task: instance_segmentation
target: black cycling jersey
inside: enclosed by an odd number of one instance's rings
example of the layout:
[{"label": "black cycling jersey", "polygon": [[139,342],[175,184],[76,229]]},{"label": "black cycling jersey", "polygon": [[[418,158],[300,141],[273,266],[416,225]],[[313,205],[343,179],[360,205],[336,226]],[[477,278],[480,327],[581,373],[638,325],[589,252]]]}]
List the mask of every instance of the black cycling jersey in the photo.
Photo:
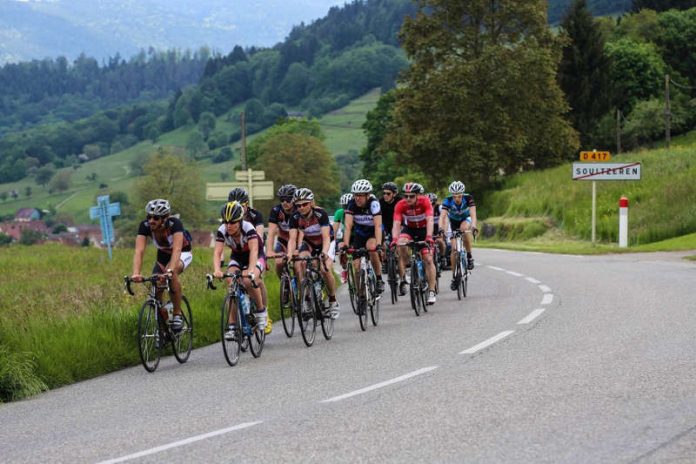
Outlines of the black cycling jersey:
[{"label": "black cycling jersey", "polygon": [[400,195],[394,195],[392,203],[388,203],[382,198],[379,200],[381,212],[382,212],[383,224],[385,231],[391,233],[393,225],[393,221],[394,209],[396,205],[402,198]]},{"label": "black cycling jersey", "polygon": [[165,264],[170,260],[172,252],[173,235],[178,232],[182,232],[184,236],[181,252],[190,252],[192,248],[192,241],[190,233],[185,229],[181,220],[173,217],[166,218],[164,226],[166,233],[166,242],[162,241],[158,241],[147,220],[140,223],[137,235],[149,236],[152,238],[154,246],[157,248],[157,262]]}]

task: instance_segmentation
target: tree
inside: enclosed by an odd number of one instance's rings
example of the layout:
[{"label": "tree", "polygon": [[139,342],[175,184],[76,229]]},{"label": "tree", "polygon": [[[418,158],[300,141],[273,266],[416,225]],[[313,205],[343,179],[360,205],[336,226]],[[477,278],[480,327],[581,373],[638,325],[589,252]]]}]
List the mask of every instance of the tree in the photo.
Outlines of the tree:
[{"label": "tree", "polygon": [[253,139],[249,144],[247,148],[247,156],[249,165],[256,168],[256,161],[260,155],[260,151],[265,142],[274,137],[281,134],[301,134],[313,137],[322,141],[326,138],[317,119],[307,119],[303,118],[301,119],[285,119],[280,121]]},{"label": "tree", "polygon": [[51,180],[50,185],[50,189],[54,191],[63,192],[69,189],[71,185],[71,180],[72,172],[69,170],[61,170],[56,173]]},{"label": "tree", "polygon": [[205,143],[204,136],[198,130],[194,130],[191,134],[188,139],[186,145],[186,151],[190,158],[195,159],[202,154],[207,153],[208,149],[208,145]]},{"label": "tree", "polygon": [[684,10],[696,7],[696,0],[633,0],[632,9],[635,13],[643,9],[650,9],[658,12],[673,9]]},{"label": "tree", "polygon": [[200,116],[198,123],[198,128],[199,132],[203,135],[204,140],[207,140],[212,131],[216,125],[216,119],[214,114],[209,112],[203,112]]},{"label": "tree", "polygon": [[605,52],[605,41],[588,8],[586,0],[575,0],[560,26],[569,39],[564,49],[559,67],[559,82],[571,108],[569,118],[580,135],[585,145],[599,120],[609,109],[609,99],[610,87],[609,82],[610,62]]},{"label": "tree", "polygon": [[32,187],[30,186],[26,186],[25,189],[25,196],[28,197],[26,198],[31,197],[32,193]]},{"label": "tree", "polygon": [[280,133],[266,140],[260,148],[256,166],[265,170],[267,177],[277,185],[292,183],[298,186],[310,188],[317,199],[318,204],[333,205],[339,195],[339,178],[335,161],[328,150],[318,138],[304,134],[296,133]]},{"label": "tree", "polygon": [[0,246],[7,245],[9,245],[12,241],[12,237],[2,232],[0,232]]},{"label": "tree", "polygon": [[198,169],[183,158],[161,148],[156,154],[152,155],[145,168],[145,176],[140,179],[135,187],[136,203],[136,208],[143,208],[149,200],[157,198],[164,198],[170,201],[173,213],[180,213],[185,225],[190,228],[204,223],[204,215],[206,208],[204,194],[204,187]]},{"label": "tree", "polygon": [[44,238],[44,234],[40,232],[27,228],[22,230],[21,233],[19,243],[23,245],[33,245],[37,243]]},{"label": "tree", "polygon": [[419,0],[419,10],[415,17],[406,18],[401,33],[402,43],[411,63],[396,91],[394,125],[388,136],[388,147],[400,154],[399,163],[412,163],[438,185],[456,178],[463,179],[474,188],[486,188],[503,173],[512,173],[525,169],[552,166],[571,156],[578,148],[577,134],[563,116],[569,110],[556,79],[556,70],[560,57],[561,43],[551,32],[546,22],[546,2],[542,0],[512,1],[468,0]]},{"label": "tree", "polygon": [[35,180],[38,185],[45,187],[50,181],[55,174],[56,171],[53,165],[44,165],[36,171],[36,175]]}]

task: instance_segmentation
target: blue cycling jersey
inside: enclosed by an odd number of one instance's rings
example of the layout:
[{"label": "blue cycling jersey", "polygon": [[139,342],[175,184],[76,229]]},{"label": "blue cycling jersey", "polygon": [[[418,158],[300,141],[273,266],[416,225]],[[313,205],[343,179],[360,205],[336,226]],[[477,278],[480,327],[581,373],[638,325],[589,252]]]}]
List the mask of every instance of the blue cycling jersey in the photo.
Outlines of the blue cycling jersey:
[{"label": "blue cycling jersey", "polygon": [[464,194],[461,202],[458,206],[452,196],[446,198],[442,203],[441,208],[446,211],[450,220],[460,222],[466,219],[470,216],[470,207],[475,206],[475,203],[472,196],[468,194]]}]

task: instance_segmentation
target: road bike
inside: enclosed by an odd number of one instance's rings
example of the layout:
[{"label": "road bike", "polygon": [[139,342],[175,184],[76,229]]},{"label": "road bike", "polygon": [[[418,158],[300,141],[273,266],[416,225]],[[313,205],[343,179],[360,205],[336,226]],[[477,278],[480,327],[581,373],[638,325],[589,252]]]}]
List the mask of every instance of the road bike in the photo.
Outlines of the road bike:
[{"label": "road bike", "polygon": [[323,334],[326,340],[330,340],[334,332],[334,322],[329,313],[328,291],[318,268],[320,264],[327,273],[326,267],[319,256],[293,257],[292,262],[305,262],[306,266],[303,278],[300,285],[299,300],[298,323],[303,340],[307,347],[312,346],[315,340],[317,323],[321,324]]},{"label": "road bike", "polygon": [[410,296],[412,309],[418,317],[421,311],[427,312],[426,295],[428,284],[423,261],[421,254],[421,250],[429,247],[428,242],[422,241],[412,241],[406,245],[411,249],[410,266]]},{"label": "road bike", "polygon": [[397,251],[392,247],[388,247],[386,251],[386,258],[387,280],[390,290],[392,304],[395,304],[398,300],[398,282],[399,272]]},{"label": "road bike", "polygon": [[[282,267],[279,285],[280,299],[280,312],[284,330],[287,337],[290,338],[294,335],[296,317],[299,311],[299,291],[297,279],[287,260]],[[283,253],[276,255],[270,255],[266,257],[269,259],[281,259],[286,257]]]},{"label": "road bike", "polygon": [[[471,273],[468,267],[467,253],[463,243],[463,233],[458,230],[452,233],[452,237],[455,241],[455,253],[456,257],[455,262],[455,266],[453,270],[453,280],[456,287],[457,295],[459,300],[467,296],[468,288],[468,279]],[[475,240],[477,234],[477,230],[474,230],[473,235]]]},{"label": "road bike", "polygon": [[188,360],[192,350],[193,330],[193,321],[190,305],[186,297],[182,294],[181,303],[181,309],[182,325],[181,330],[173,330],[170,324],[172,316],[169,312],[172,307],[170,300],[163,304],[157,295],[170,292],[171,274],[156,274],[148,277],[144,277],[142,281],[134,281],[128,276],[124,276],[125,287],[130,295],[135,295],[131,287],[131,283],[143,283],[148,289],[148,295],[139,312],[137,340],[140,358],[144,368],[149,372],[154,372],[157,368],[163,351],[167,344],[171,344],[173,353],[177,361],[183,364]]},{"label": "road bike", "polygon": [[[358,317],[361,330],[365,331],[368,325],[367,321],[368,310],[373,326],[377,326],[379,321],[379,310],[381,296],[377,292],[377,278],[369,256],[370,251],[365,248],[354,249],[350,248],[345,251],[348,259],[348,280],[353,284],[348,286],[351,293],[351,299],[355,301],[356,305],[355,313]],[[355,259],[359,259],[358,277],[356,278],[353,262]]]},{"label": "road bike", "polygon": [[[238,363],[243,346],[246,341],[253,357],[258,358],[261,354],[265,341],[265,331],[259,327],[256,317],[256,306],[247,293],[244,286],[239,283],[243,279],[249,279],[254,288],[259,288],[254,279],[251,275],[243,275],[238,271],[233,273],[224,273],[221,279],[230,279],[225,298],[221,307],[220,330],[223,353],[228,364],[233,367]],[[218,288],[213,284],[214,278],[211,274],[206,274],[207,289],[214,290]],[[229,326],[236,319],[233,332],[231,336],[227,334]]]}]

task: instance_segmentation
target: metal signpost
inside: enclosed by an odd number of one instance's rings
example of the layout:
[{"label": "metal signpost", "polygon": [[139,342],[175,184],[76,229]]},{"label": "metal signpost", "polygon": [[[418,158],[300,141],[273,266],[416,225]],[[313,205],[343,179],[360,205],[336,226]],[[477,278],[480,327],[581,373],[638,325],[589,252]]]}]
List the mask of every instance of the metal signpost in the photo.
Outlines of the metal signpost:
[{"label": "metal signpost", "polygon": [[599,152],[594,150],[580,152],[580,161],[596,161],[594,162],[577,162],[572,165],[572,180],[592,181],[592,201],[591,236],[593,245],[596,240],[596,181],[641,180],[641,163],[637,162],[617,163],[608,163],[607,161],[611,160],[611,156],[609,152]]},{"label": "metal signpost", "polygon": [[273,181],[265,181],[265,172],[248,169],[244,171],[235,171],[235,178],[237,182],[215,183],[206,183],[206,199],[209,201],[227,200],[229,191],[234,188],[245,188],[249,194],[249,199],[250,207],[253,207],[253,199],[266,200],[274,198],[274,190]]},{"label": "metal signpost", "polygon": [[121,214],[120,203],[109,203],[109,196],[107,195],[97,197],[97,206],[91,207],[89,212],[90,216],[90,219],[99,219],[102,233],[102,242],[107,246],[108,250],[109,259],[112,260],[112,244],[115,240],[113,225],[113,217]]}]

